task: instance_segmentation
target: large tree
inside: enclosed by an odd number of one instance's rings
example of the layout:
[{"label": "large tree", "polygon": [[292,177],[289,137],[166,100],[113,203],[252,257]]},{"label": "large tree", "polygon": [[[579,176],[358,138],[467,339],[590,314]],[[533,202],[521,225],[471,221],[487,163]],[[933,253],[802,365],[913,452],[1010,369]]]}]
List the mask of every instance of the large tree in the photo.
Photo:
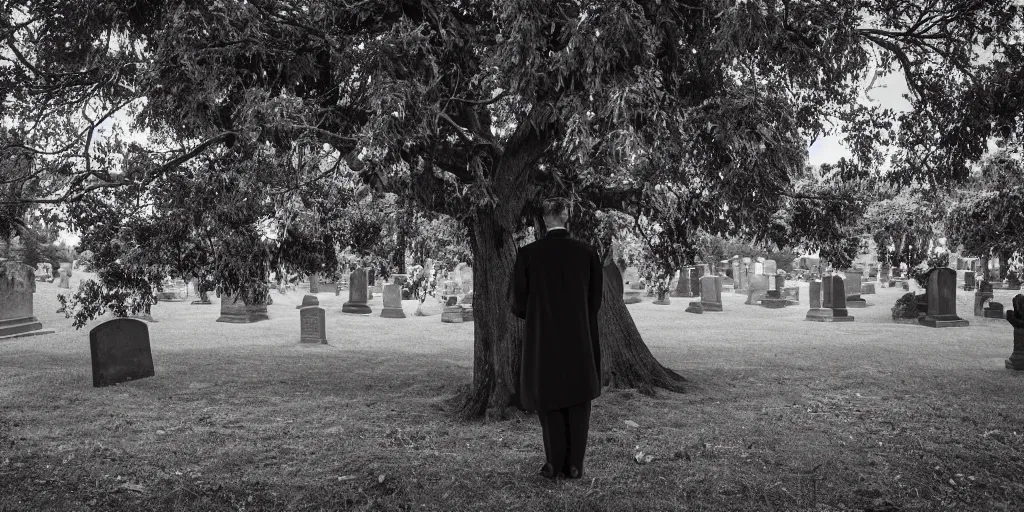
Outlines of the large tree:
[{"label": "large tree", "polygon": [[[607,235],[599,228],[601,211],[620,211],[670,232],[668,259],[693,254],[698,232],[784,244],[839,247],[848,236],[836,227],[858,204],[848,189],[803,182],[807,146],[836,119],[845,125],[853,155],[825,172],[841,185],[878,170],[880,145],[896,127],[901,151],[890,180],[940,183],[962,178],[969,163],[979,157],[987,137],[1019,131],[1019,86],[1006,81],[1021,71],[1020,15],[1009,0],[935,2],[838,0],[816,2],[701,0],[648,2],[628,1],[310,0],[237,2],[23,0],[6,2],[0,16],[9,65],[0,68],[5,117],[18,120],[20,142],[7,148],[44,157],[15,181],[37,184],[43,192],[28,200],[52,204],[76,203],[101,188],[135,187],[152,191],[166,177],[183,175],[190,159],[243,154],[275,171],[275,176],[249,178],[287,199],[303,187],[332,179],[329,173],[302,175],[290,161],[321,149],[343,160],[377,191],[393,193],[427,211],[448,215],[465,225],[474,259],[476,312],[473,380],[460,409],[469,417],[512,405],[518,378],[520,324],[504,305],[518,237],[536,218],[531,208],[541,196],[556,193],[574,198],[576,230],[606,255],[605,306],[601,314],[602,342],[609,345],[603,374],[616,386],[681,388],[682,377],[658,364],[644,345],[622,301]],[[856,101],[870,74],[898,68],[906,75],[915,114],[899,117]],[[115,131],[99,138],[97,128],[125,116],[149,139],[143,144]],[[235,287],[247,273],[223,273],[224,286]],[[251,200],[264,205],[270,192],[254,186]],[[979,65],[975,55],[984,46],[994,58]],[[931,136],[938,127],[954,127],[946,137]]]}]

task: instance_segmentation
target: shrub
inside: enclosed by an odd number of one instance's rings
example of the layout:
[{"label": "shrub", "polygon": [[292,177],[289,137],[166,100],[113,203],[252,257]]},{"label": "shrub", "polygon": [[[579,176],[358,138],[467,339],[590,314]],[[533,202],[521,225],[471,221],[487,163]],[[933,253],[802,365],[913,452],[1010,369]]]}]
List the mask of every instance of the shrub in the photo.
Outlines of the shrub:
[{"label": "shrub", "polygon": [[905,294],[898,299],[892,308],[892,316],[893,320],[906,319],[916,319],[918,315],[915,293],[911,292]]}]

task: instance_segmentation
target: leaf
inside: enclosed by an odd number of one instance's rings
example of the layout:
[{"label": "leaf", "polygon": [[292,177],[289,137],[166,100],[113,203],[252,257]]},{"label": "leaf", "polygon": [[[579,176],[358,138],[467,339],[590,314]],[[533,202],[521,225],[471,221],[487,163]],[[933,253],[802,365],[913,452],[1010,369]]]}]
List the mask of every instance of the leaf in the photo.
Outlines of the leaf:
[{"label": "leaf", "polygon": [[378,482],[381,483],[383,483],[385,479],[386,474],[381,474],[378,478]]},{"label": "leaf", "polygon": [[119,486],[118,489],[122,489],[135,492],[141,493],[145,493],[145,487],[140,484],[134,484],[126,483]]},{"label": "leaf", "polygon": [[635,428],[639,428],[639,424],[631,420],[625,420],[624,422],[627,426]]}]

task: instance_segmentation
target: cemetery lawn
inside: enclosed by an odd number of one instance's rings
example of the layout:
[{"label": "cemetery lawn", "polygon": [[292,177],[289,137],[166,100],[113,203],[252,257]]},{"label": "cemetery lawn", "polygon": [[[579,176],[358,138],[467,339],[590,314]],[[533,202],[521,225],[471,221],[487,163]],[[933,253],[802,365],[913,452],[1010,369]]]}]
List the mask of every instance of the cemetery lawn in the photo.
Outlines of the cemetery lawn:
[{"label": "cemetery lawn", "polygon": [[[803,305],[777,310],[742,305],[743,297],[726,292],[724,313],[685,314],[686,298],[658,307],[650,300],[629,307],[655,357],[691,380],[688,393],[648,397],[629,390],[607,390],[594,403],[584,479],[552,482],[535,475],[544,458],[537,417],[522,415],[506,421],[462,424],[448,418],[443,404],[472,378],[472,324],[441,324],[439,316],[414,317],[415,303],[406,302],[407,319],[380,319],[380,296],[371,301],[372,317],[341,315],[344,298],[322,293],[330,346],[298,346],[300,292],[274,296],[270,321],[246,325],[216,323],[218,307],[163,302],[154,307],[150,330],[157,377],[106,388],[92,388],[87,329],[75,331],[57,310],[55,284],[38,283],[35,314],[54,334],[0,341],[0,510],[514,510],[589,511],[650,510],[1024,510],[1024,374],[1002,368],[1013,347],[1008,323],[972,317],[968,294],[961,292],[959,309],[970,327],[941,329],[891,323],[888,310],[902,291],[886,289],[865,297],[874,307],[851,310],[857,321],[843,324],[805,323],[807,287],[802,285]],[[644,465],[635,461],[636,447],[655,458]],[[1008,305],[1009,292],[997,291],[997,299]]]}]

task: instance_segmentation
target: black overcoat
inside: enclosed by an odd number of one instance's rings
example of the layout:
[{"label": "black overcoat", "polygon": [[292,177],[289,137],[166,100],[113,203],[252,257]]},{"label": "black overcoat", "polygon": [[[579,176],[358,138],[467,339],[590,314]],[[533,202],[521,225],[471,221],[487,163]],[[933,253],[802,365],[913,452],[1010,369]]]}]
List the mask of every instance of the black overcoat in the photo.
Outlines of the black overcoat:
[{"label": "black overcoat", "polygon": [[602,268],[597,252],[587,244],[571,238],[565,229],[548,231],[545,237],[521,248],[518,253],[512,283],[512,313],[525,320],[520,377],[520,403],[528,411],[545,411],[576,405],[596,398],[601,394],[600,359],[597,313],[601,305],[603,284]]}]

